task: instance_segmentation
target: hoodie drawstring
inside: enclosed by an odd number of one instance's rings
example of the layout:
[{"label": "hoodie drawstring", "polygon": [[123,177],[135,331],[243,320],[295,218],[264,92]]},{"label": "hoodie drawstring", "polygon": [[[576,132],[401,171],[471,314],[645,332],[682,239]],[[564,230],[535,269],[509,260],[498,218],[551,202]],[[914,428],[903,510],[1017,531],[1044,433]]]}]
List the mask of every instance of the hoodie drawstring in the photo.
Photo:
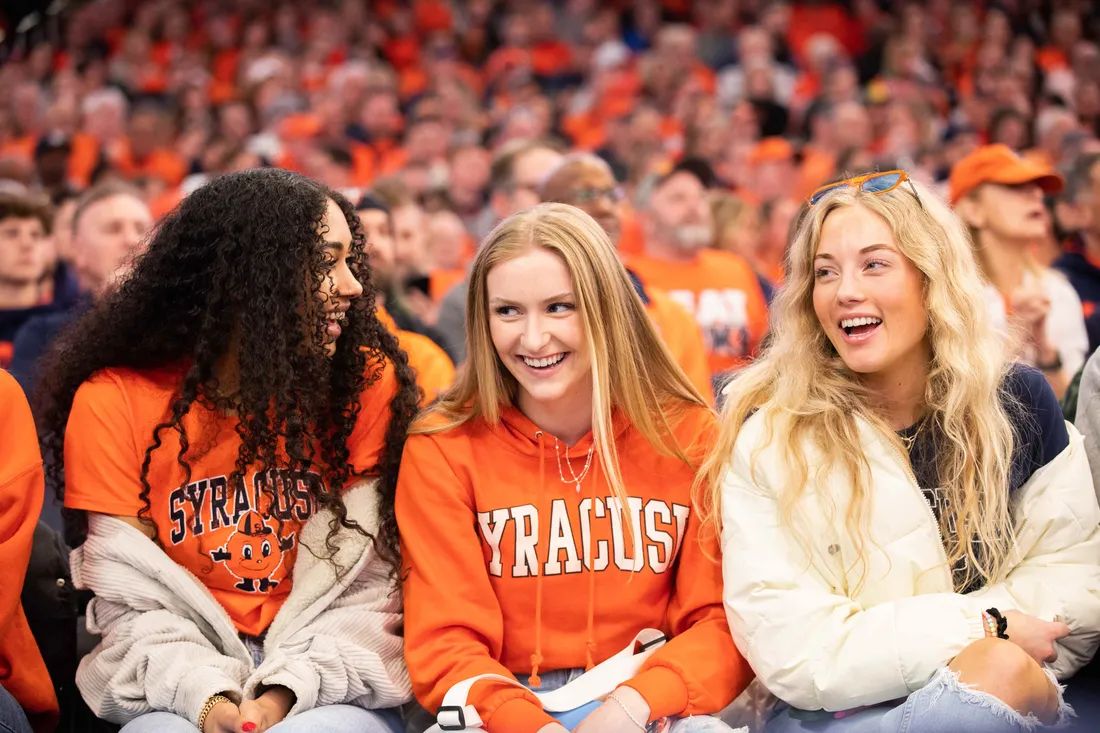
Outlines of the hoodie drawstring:
[{"label": "hoodie drawstring", "polygon": [[[586,641],[586,671],[592,670],[595,665],[594,660],[596,649],[596,643],[594,639],[595,582],[596,571],[594,567],[593,548],[595,542],[590,536],[589,545],[586,549],[589,580],[588,585],[587,614]],[[594,491],[595,481],[590,481],[589,496],[594,500]]]},{"label": "hoodie drawstring", "polygon": [[[536,562],[535,572],[536,576],[535,643],[535,650],[530,659],[532,670],[528,680],[530,686],[536,688],[541,687],[541,679],[538,674],[539,668],[543,660],[541,649],[542,582],[542,575],[538,555],[536,550]],[[543,433],[540,429],[535,435],[539,446],[539,504],[541,507],[545,492],[545,456],[543,438]]]}]

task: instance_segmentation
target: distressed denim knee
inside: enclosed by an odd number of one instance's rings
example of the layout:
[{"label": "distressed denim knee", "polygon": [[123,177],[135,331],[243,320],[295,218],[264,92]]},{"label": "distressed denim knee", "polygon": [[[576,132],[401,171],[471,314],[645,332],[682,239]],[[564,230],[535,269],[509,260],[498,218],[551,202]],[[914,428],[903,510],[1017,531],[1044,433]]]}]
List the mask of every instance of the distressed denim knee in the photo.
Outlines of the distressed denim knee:
[{"label": "distressed denim knee", "polygon": [[943,667],[929,684],[909,697],[904,705],[899,733],[935,733],[950,731],[962,733],[1011,733],[1053,729],[1065,726],[1073,715],[1072,708],[1062,700],[1063,688],[1048,671],[1048,676],[1058,691],[1059,703],[1055,723],[1045,727],[1034,715],[1023,715],[998,698],[959,681],[957,672]]}]

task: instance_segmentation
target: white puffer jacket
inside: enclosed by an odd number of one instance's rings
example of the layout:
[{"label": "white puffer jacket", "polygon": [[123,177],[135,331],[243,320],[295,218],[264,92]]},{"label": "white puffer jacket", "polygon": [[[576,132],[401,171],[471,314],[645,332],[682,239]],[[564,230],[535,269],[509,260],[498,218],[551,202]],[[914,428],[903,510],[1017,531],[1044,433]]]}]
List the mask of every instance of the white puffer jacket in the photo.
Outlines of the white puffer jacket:
[{"label": "white puffer jacket", "polygon": [[[172,560],[139,530],[114,517],[91,515],[88,540],[71,554],[73,584],[96,592],[87,612],[89,631],[103,635],[103,641],[81,661],[75,680],[85,701],[98,717],[121,724],[152,711],[168,711],[195,723],[206,701],[214,694],[226,693],[236,702],[253,697],[257,688],[281,684],[294,692],[297,699],[290,716],[323,705],[346,703],[372,709],[398,706],[412,699],[411,685],[403,657],[401,598],[387,566],[364,535],[341,528],[335,537],[334,565],[347,571],[339,576],[325,557],[325,540],[333,514],[327,510],[318,513],[303,527],[298,539],[303,546],[293,569],[293,588],[265,634],[263,663],[257,668],[225,610],[195,576]],[[349,516],[370,532],[378,531],[377,494],[373,481],[350,489],[344,497]]]},{"label": "white puffer jacket", "polygon": [[[766,438],[763,411],[758,411],[742,427],[723,486],[723,558],[726,607],[735,642],[768,690],[798,709],[838,711],[902,698],[926,685],[935,672],[982,635],[981,613],[985,608],[1014,609],[1049,620],[1058,615],[1073,632],[1058,645],[1059,659],[1050,667],[1063,680],[1087,662],[1100,643],[1100,512],[1080,434],[1069,424],[1069,447],[1030,478],[1013,496],[1018,550],[1005,581],[968,595],[955,594],[937,522],[901,453],[870,424],[860,420],[861,440],[871,467],[872,502],[868,569],[863,585],[855,591],[860,576],[855,543],[843,528],[847,504],[838,500],[831,524],[821,492],[810,487],[803,500],[812,557],[807,557],[802,544],[780,525],[777,499],[787,446]],[[808,466],[821,465],[811,450],[807,452]],[[835,485],[831,496],[842,496]]]}]

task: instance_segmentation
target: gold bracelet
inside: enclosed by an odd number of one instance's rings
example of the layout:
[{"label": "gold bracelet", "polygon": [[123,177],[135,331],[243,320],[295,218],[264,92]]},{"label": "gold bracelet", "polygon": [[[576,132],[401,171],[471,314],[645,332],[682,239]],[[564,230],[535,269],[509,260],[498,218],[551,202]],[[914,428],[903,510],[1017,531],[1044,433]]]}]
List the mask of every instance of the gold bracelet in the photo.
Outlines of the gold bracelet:
[{"label": "gold bracelet", "polygon": [[640,723],[621,700],[615,696],[614,692],[608,694],[607,699],[615,701],[624,711],[632,722],[640,728],[643,732],[647,730],[647,726]]},{"label": "gold bracelet", "polygon": [[209,698],[200,713],[198,720],[197,726],[200,731],[203,731],[206,720],[213,708],[222,703],[228,703],[232,704],[232,700],[221,694],[216,694]]}]

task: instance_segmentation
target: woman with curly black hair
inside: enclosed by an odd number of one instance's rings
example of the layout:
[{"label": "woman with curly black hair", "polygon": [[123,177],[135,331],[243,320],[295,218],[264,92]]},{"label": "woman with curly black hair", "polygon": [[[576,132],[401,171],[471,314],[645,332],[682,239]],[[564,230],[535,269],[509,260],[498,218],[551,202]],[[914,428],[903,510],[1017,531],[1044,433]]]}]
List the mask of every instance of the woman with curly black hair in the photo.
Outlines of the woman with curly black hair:
[{"label": "woman with curly black hair", "polygon": [[159,225],[125,280],[57,342],[45,368],[39,410],[47,473],[86,540],[73,555],[73,582],[95,593],[87,612],[89,630],[104,639],[80,665],[76,683],[93,712],[133,733],[221,733],[385,731],[401,729],[395,707],[412,698],[402,653],[397,536],[393,510],[395,482],[406,430],[418,406],[415,380],[395,339],[374,315],[374,297],[359,219],[346,199],[316,182],[281,170],[254,170],[218,178],[193,193]]}]

